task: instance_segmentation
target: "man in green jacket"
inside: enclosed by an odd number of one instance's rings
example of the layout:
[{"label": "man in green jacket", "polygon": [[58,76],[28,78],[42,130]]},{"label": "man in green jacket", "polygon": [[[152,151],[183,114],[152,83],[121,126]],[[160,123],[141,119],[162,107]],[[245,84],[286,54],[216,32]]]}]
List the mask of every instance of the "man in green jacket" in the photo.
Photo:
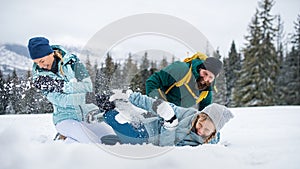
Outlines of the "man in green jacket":
[{"label": "man in green jacket", "polygon": [[[188,62],[183,62],[177,61],[150,76],[146,82],[146,95],[155,98],[160,98],[172,103],[178,106],[185,107],[191,107],[198,104],[198,109],[201,110],[207,106],[212,103],[212,87],[216,78],[220,72],[222,68],[222,63],[219,59],[212,57],[208,57],[201,53],[196,53],[194,56],[198,55],[203,57],[197,57],[192,59]],[[205,60],[199,59],[204,58]]]}]

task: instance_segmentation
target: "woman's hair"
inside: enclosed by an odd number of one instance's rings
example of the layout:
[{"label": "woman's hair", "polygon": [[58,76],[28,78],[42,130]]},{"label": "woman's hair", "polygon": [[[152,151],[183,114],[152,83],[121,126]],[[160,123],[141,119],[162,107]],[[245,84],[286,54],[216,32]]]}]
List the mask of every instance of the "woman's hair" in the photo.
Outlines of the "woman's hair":
[{"label": "woman's hair", "polygon": [[63,60],[62,53],[58,50],[54,50],[54,57],[55,57],[59,58],[61,62],[60,67],[59,69],[61,74],[64,75],[63,69],[62,68],[63,64]]},{"label": "woman's hair", "polygon": [[[201,112],[203,113],[198,114],[196,118],[194,118],[196,119],[192,121],[192,128],[196,129],[194,128],[196,128],[196,124],[199,119],[200,119],[201,123],[202,122],[206,120],[208,120],[212,122],[211,118],[205,113]],[[216,136],[216,130],[214,130],[214,132],[209,136],[205,138],[202,139],[204,139],[204,143],[207,143]]]}]

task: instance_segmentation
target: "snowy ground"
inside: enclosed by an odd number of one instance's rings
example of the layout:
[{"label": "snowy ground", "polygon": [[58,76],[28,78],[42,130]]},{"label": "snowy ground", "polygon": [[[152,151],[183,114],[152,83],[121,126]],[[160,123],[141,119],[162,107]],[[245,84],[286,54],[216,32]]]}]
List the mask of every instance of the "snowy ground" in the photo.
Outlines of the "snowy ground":
[{"label": "snowy ground", "polygon": [[[241,169],[253,168],[258,169],[299,169],[300,145],[300,106],[288,106],[276,107],[235,108],[231,109],[236,117],[221,130],[221,143],[217,145],[206,145],[195,147],[169,147],[163,148],[150,145],[119,145],[113,146],[78,144],[65,144],[61,142],[53,142],[52,140],[56,132],[52,123],[51,114],[43,115],[4,115],[0,116],[0,169],[48,169],[52,168],[71,169],[76,169],[83,168],[90,169],[94,168],[101,169],[125,168],[136,169],[147,168],[151,169],[200,168],[218,169],[222,168]],[[228,145],[226,148],[224,144]]]}]

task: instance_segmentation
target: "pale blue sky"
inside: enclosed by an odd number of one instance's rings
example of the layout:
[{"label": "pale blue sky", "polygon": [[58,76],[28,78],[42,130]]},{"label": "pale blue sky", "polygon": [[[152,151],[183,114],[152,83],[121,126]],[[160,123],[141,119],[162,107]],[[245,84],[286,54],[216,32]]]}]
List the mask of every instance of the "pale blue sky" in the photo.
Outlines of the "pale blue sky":
[{"label": "pale blue sky", "polygon": [[[238,48],[243,47],[244,37],[248,33],[247,29],[258,5],[256,0],[192,0],[100,0],[96,1],[88,0],[84,1],[72,0],[59,1],[45,0],[2,0],[0,8],[0,20],[1,26],[0,37],[0,43],[17,43],[26,45],[29,38],[33,36],[40,35],[48,37],[52,42],[61,44],[68,43],[79,44],[83,45],[99,30],[110,23],[127,16],[144,13],[160,13],[174,16],[184,20],[197,27],[208,39],[214,48],[219,47],[221,54],[227,54],[232,40],[235,40]],[[300,14],[300,0],[276,0],[276,3],[272,10],[272,14],[280,14],[284,22],[286,33],[293,32],[293,21],[297,20],[297,15]]]}]

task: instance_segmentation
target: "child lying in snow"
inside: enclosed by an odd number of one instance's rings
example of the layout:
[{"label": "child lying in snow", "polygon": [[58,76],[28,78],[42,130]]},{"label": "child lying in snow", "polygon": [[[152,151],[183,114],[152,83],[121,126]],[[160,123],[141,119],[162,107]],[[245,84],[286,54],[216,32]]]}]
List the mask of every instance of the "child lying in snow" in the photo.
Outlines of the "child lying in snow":
[{"label": "child lying in snow", "polygon": [[[214,103],[206,107],[201,112],[193,108],[185,108],[174,105],[174,104],[159,100],[154,99],[140,93],[134,93],[130,95],[129,100],[132,104],[153,114],[153,117],[143,119],[139,125],[128,123],[121,123],[116,120],[116,115],[120,113],[114,109],[106,111],[103,116],[105,122],[113,128],[117,135],[118,141],[121,143],[129,143],[134,144],[151,143],[160,146],[187,146],[185,145],[195,146],[207,143],[215,144],[219,141],[219,137],[215,135],[233,116],[229,109],[224,106]],[[103,143],[110,139],[102,138]],[[115,137],[110,141],[116,140]]]}]

